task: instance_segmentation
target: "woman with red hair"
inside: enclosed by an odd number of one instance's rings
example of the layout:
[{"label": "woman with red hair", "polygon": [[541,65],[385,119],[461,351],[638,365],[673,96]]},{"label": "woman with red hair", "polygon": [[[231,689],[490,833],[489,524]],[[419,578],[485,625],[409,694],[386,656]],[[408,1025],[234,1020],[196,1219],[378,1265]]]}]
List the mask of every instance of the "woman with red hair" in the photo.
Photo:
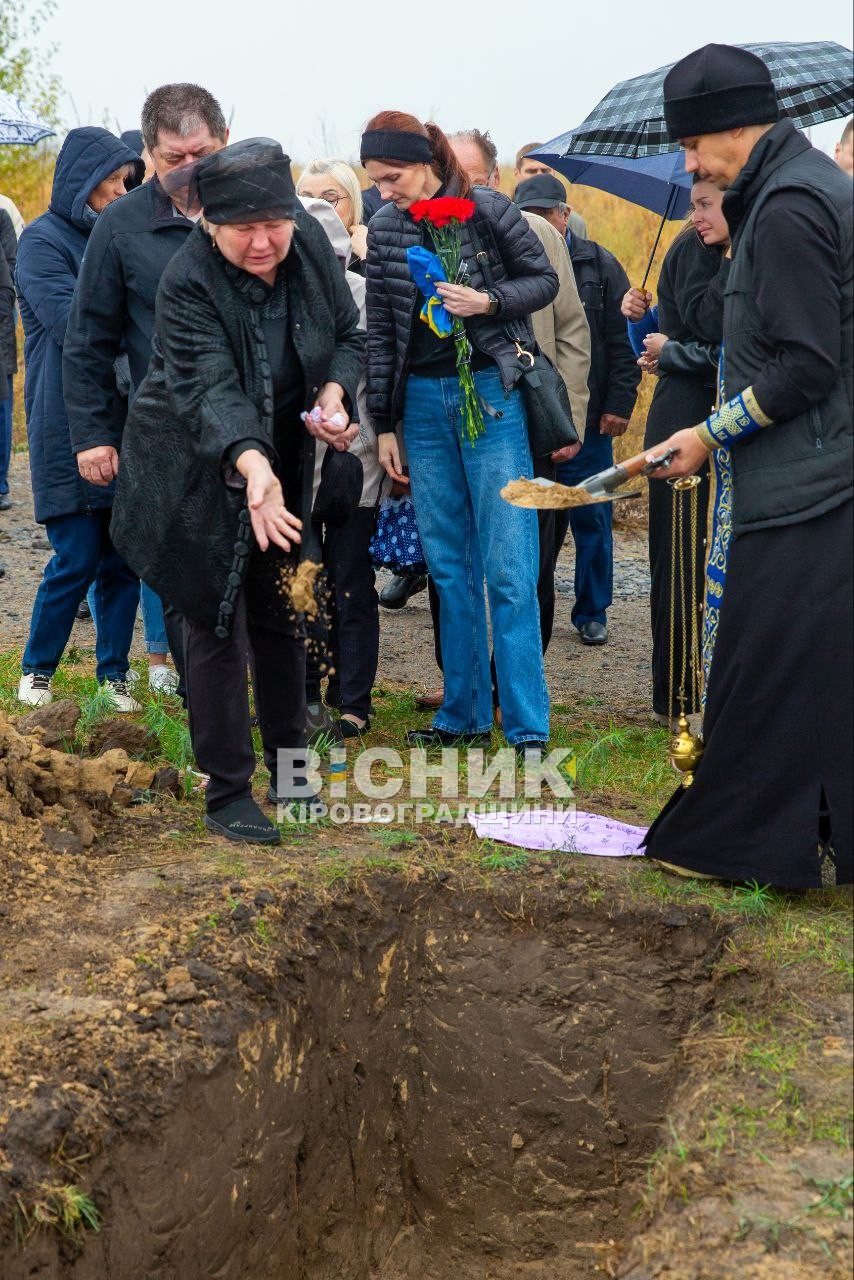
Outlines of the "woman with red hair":
[{"label": "woman with red hair", "polygon": [[[395,428],[401,422],[424,555],[439,594],[445,697],[429,730],[414,730],[409,736],[414,746],[459,741],[485,746],[491,732],[493,714],[484,579],[488,595],[504,733],[519,753],[544,747],[550,733],[537,601],[538,539],[536,512],[509,506],[499,492],[510,479],[533,476],[524,405],[516,385],[521,371],[516,340],[529,350],[534,348],[529,316],[554,300],[559,283],[539,240],[517,208],[502,193],[486,188],[471,188],[442,129],[405,113],[385,111],[368,122],[361,143],[361,162],[387,204],[370,219],[367,256],[368,406],[377,431],[380,460],[393,480],[404,481]],[[460,226],[466,283],[441,283],[435,287],[448,314],[463,319],[471,350],[471,367],[486,430],[472,443],[465,438],[454,342],[440,337],[420,319],[422,300],[408,268],[407,249],[419,245],[433,249],[424,221],[416,221],[409,212],[413,203],[443,196],[468,197],[475,205],[474,215]]]}]

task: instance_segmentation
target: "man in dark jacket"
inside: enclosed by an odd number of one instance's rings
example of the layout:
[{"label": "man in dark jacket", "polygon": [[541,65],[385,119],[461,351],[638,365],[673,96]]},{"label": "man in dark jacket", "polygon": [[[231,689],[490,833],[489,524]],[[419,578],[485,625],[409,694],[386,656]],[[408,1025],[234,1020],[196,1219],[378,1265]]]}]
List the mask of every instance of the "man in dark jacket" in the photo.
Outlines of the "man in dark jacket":
[{"label": "man in dark jacket", "polygon": [[[36,598],[18,693],[19,699],[33,706],[51,702],[50,683],[69,638],[78,606],[94,580],[99,611],[96,652],[98,681],[110,685],[119,711],[139,709],[126,688],[128,657],[139,595],[138,580],[116,553],[108,536],[112,487],[96,488],[80,476],[70,441],[61,358],[72,296],[91,230],[106,205],[124,194],[126,184],[140,180],[144,168],[134,153],[109,132],[96,126],[71,130],[57,159],[49,210],[22,232],[17,263],[17,286],[25,337],[25,401],[35,518],[44,525],[54,553],[45,570]],[[112,433],[119,434],[124,414],[116,389],[116,375],[113,368],[108,408]]]},{"label": "man in dark jacket", "polygon": [[[116,430],[111,410],[114,360],[124,351],[128,355],[132,388],[137,389],[148,370],[155,317],[155,302],[160,276],[195,224],[166,192],[162,183],[170,174],[225,146],[229,132],[220,105],[207,90],[190,83],[164,85],[149,94],[142,111],[142,136],[156,174],[101,220],[92,236],[73,301],[64,355],[68,418],[80,475],[97,485],[110,483],[118,471],[121,432]],[[163,602],[170,649],[178,671],[182,670],[182,634],[180,618]]]},{"label": "man in dark jacket", "polygon": [[[579,294],[590,329],[589,396],[585,436],[581,451],[574,458],[557,466],[558,481],[571,485],[613,464],[613,439],[625,433],[634,407],[641,377],[620,308],[629,280],[618,259],[595,242],[578,238],[568,228],[569,211],[562,183],[551,174],[539,174],[520,183],[514,199],[524,211],[538,214],[557,227],[567,241]],[[575,599],[571,617],[583,643],[596,646],[607,642],[607,610],[612,602],[613,578],[613,544],[611,504],[601,503],[556,513],[556,536],[558,552],[570,527],[575,541]]]},{"label": "man in dark jacket", "polygon": [[0,511],[8,509],[12,505],[9,496],[8,473],[11,453],[12,433],[13,377],[17,369],[17,349],[14,278],[17,253],[17,238],[11,218],[4,208],[0,208]]},{"label": "man in dark jacket", "polygon": [[670,133],[685,149],[686,169],[725,187],[723,212],[732,233],[732,260],[724,295],[721,407],[700,425],[679,431],[660,447],[678,450],[671,475],[694,474],[711,452],[723,495],[718,504],[704,631],[708,668],[703,753],[692,787],[679,789],[648,833],[647,853],[683,871],[799,889],[852,881],[852,806],[852,562],[854,343],[854,265],[851,179],[783,118],[765,63],[744,49],[710,44],[675,64],[664,81],[665,115]]}]

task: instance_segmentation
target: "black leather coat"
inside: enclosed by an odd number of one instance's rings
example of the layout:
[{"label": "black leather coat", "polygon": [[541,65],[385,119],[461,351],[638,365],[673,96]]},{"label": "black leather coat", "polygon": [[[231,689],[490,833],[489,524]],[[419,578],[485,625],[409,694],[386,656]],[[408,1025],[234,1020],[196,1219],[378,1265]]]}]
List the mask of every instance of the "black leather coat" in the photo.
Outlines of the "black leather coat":
[{"label": "black leather coat", "polygon": [[[474,244],[467,222],[461,228],[463,256],[467,263],[471,288],[493,291],[501,300],[501,312],[493,317],[481,316],[466,319],[466,330],[473,345],[495,360],[506,390],[512,389],[521,372],[515,347],[505,329],[509,320],[528,344],[534,341],[528,317],[554,300],[560,284],[540,241],[515,205],[502,194],[488,188],[475,188],[472,195],[477,208],[472,220],[478,244]],[[377,434],[393,430],[402,413],[409,352],[414,325],[424,300],[409,273],[406,255],[408,247],[428,242],[426,232],[405,212],[390,204],[379,209],[371,219],[368,230],[367,289],[368,368],[367,373],[367,404]],[[475,255],[478,248],[488,254],[492,280],[489,285]]]},{"label": "black leather coat", "polygon": [[[198,624],[228,631],[254,539],[245,506],[245,483],[228,461],[229,449],[243,439],[264,441],[272,456],[274,403],[270,364],[258,310],[270,292],[266,284],[225,262],[201,227],[196,227],[164,271],[157,297],[156,322],[149,370],[132,403],[124,433],[111,530],[114,544],[133,570],[169,604]],[[353,405],[364,364],[364,334],[359,328],[359,314],[324,231],[312,216],[299,210],[292,247],[281,269],[287,272],[290,331],[304,378],[306,408],[313,404],[320,385],[331,380],[343,386]]]}]

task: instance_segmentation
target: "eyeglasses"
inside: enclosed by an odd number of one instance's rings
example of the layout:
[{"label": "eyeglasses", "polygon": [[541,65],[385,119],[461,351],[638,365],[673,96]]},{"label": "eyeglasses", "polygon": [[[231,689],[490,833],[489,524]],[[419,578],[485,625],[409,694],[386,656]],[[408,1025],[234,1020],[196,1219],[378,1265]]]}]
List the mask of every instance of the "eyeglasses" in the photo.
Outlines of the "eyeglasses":
[{"label": "eyeglasses", "polygon": [[336,208],[339,202],[350,198],[344,194],[340,194],[330,191],[328,191],[321,194],[318,198],[329,204],[334,208]]}]

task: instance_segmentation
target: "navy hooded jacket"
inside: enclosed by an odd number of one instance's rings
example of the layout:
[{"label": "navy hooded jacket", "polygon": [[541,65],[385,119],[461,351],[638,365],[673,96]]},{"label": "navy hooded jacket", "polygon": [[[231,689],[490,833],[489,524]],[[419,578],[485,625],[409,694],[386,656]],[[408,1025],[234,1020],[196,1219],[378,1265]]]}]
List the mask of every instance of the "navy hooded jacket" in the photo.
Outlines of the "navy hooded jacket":
[{"label": "navy hooded jacket", "polygon": [[[25,403],[35,515],[37,522],[112,505],[112,486],[103,489],[81,480],[70,440],[62,387],[62,349],[75,286],[88,237],[97,216],[87,203],[93,189],[117,169],[132,163],[135,175],[128,183],[140,182],[144,169],[138,155],[107,130],[93,126],[74,129],[68,133],[57,158],[49,210],[26,227],[19,242],[16,282],[25,338]],[[116,416],[124,415],[126,406],[117,395]]]}]

